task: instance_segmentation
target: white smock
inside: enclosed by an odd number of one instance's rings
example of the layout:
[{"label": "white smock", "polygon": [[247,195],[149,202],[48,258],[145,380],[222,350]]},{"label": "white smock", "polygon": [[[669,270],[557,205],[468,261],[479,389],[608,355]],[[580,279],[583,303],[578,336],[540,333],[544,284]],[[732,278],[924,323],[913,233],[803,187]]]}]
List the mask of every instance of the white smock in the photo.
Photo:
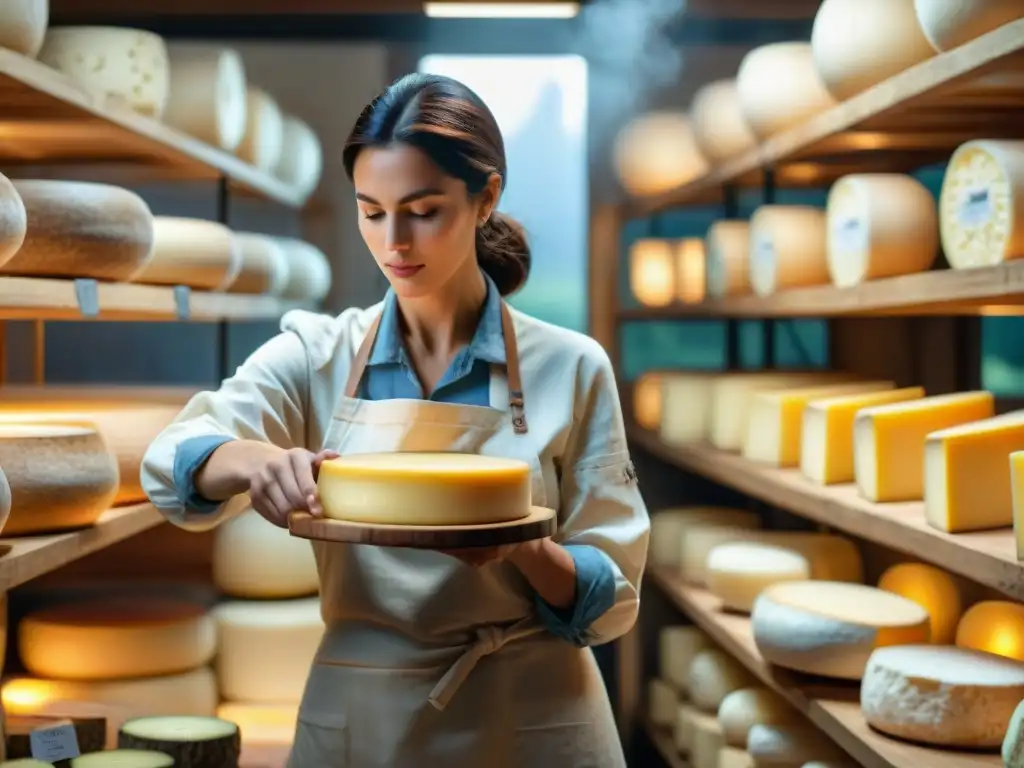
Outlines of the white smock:
[{"label": "white smock", "polygon": [[[532,590],[516,567],[506,562],[473,567],[439,552],[313,541],[321,585],[322,614],[327,628],[305,687],[288,768],[624,768],[625,761],[602,678],[592,653],[548,634],[537,618]],[[218,391],[198,394],[152,444],[143,462],[142,483],[153,504],[177,526],[203,531],[247,508],[245,498],[229,501],[209,515],[185,509],[172,482],[175,447],[189,437],[216,435],[271,442],[283,448],[332,449],[341,453],[448,450],[523,459],[531,465],[533,504],[558,509],[557,543],[591,545],[607,556],[616,580],[615,604],[590,627],[591,645],[611,641],[626,633],[636,620],[650,524],[627,450],[623,420],[610,361],[601,347],[588,337],[538,321],[502,305],[508,366],[492,365],[490,407],[454,405],[421,400],[364,401],[352,397],[383,307],[347,310],[334,318],[296,311],[284,316],[281,334],[258,349]],[[516,392],[517,369],[522,372],[522,393]]]}]

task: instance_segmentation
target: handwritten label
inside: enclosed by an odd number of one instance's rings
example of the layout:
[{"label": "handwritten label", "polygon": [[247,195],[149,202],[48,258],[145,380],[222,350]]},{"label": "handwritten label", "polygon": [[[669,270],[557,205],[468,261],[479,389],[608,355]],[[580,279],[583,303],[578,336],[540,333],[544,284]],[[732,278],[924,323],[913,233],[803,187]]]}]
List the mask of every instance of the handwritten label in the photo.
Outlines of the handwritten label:
[{"label": "handwritten label", "polygon": [[832,244],[835,249],[842,252],[865,252],[869,247],[868,229],[864,220],[854,217],[837,221],[832,230]]},{"label": "handwritten label", "polygon": [[98,285],[96,279],[80,279],[74,279],[75,292],[81,315],[85,317],[93,318],[98,316],[100,310],[99,306]]},{"label": "handwritten label", "polygon": [[31,758],[51,763],[79,757],[80,753],[75,728],[72,723],[68,722],[53,725],[31,731],[29,735]]},{"label": "handwritten label", "polygon": [[190,318],[190,298],[191,290],[189,286],[180,286],[174,286],[174,295],[177,319],[181,321],[188,321]]},{"label": "handwritten label", "polygon": [[989,188],[968,189],[961,199],[958,216],[961,226],[968,227],[973,227],[981,225],[989,221],[993,214],[993,207]]},{"label": "handwritten label", "polygon": [[773,244],[770,238],[762,236],[754,244],[751,255],[752,279],[756,273],[770,286],[774,286],[775,280],[775,270],[776,256]]}]

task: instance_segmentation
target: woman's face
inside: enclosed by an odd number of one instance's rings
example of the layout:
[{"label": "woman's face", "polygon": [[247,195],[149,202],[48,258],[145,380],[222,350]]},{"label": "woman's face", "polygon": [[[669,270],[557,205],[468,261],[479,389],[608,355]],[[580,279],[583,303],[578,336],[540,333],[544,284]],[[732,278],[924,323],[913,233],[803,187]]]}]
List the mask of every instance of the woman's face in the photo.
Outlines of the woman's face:
[{"label": "woman's face", "polygon": [[492,210],[493,184],[475,199],[471,199],[463,182],[446,174],[420,150],[403,144],[395,144],[387,147],[362,149],[355,163],[353,177],[360,218],[360,232],[375,260],[398,295],[411,298],[430,294],[445,285],[453,276],[476,266],[475,239],[477,226]]}]

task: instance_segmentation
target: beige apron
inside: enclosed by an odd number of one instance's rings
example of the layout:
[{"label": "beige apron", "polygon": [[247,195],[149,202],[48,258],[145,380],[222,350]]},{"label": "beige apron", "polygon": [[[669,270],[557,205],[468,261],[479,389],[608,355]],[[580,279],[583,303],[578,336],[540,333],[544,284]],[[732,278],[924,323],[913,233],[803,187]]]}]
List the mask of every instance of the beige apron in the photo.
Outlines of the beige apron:
[{"label": "beige apron", "polygon": [[[288,768],[624,768],[625,763],[603,682],[591,651],[574,647],[545,631],[536,618],[531,589],[515,567],[505,562],[476,568],[434,551],[314,542],[327,628],[305,688]],[[537,447],[530,441],[521,390],[515,333],[507,306],[501,306],[508,366],[495,366],[491,377],[508,392],[507,409],[453,405],[420,400],[364,401],[355,398],[379,325],[379,316],[371,326],[353,362],[344,397],[336,408],[322,447],[344,454],[398,451],[454,451],[523,459],[533,467],[533,504],[546,504]]]}]

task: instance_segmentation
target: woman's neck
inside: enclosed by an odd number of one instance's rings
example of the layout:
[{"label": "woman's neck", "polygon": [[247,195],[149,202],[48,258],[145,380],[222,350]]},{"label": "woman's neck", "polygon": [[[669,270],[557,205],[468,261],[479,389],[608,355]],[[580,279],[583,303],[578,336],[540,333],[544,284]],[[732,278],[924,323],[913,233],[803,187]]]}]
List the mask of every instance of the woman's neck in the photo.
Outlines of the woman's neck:
[{"label": "woman's neck", "polygon": [[413,298],[398,298],[403,332],[411,352],[432,356],[450,356],[471,341],[479,322],[481,310],[487,295],[487,288],[482,272],[474,265],[454,276],[439,291],[428,296]]}]

